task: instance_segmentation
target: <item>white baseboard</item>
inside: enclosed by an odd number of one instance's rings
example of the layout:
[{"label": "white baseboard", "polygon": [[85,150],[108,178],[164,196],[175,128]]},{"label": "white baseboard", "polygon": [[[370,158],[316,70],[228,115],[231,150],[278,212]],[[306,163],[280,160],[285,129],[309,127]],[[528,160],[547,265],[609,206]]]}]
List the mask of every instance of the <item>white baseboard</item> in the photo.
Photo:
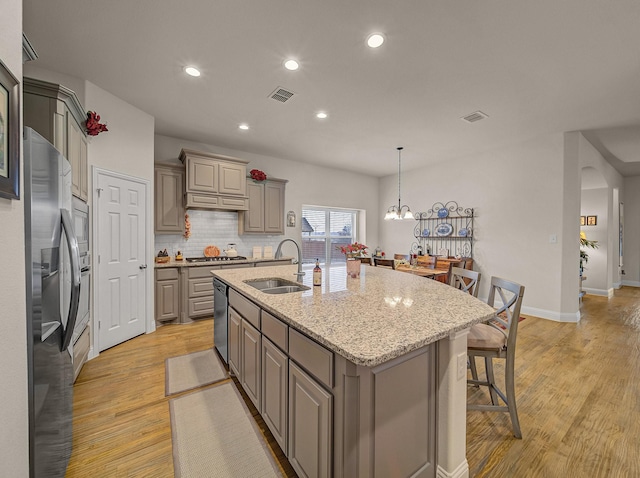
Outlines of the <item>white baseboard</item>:
[{"label": "white baseboard", "polygon": [[[579,310],[573,313],[564,313],[531,307],[522,306],[521,311],[522,314],[529,315],[558,322],[565,322],[576,323],[580,321],[581,314]],[[501,303],[497,297],[496,300],[496,307],[500,305]],[[487,298],[485,297],[479,299],[484,302],[487,303]]]},{"label": "white baseboard", "polygon": [[440,467],[440,465],[437,465],[436,478],[469,478],[469,469],[467,460],[465,459],[455,470],[449,472]]},{"label": "white baseboard", "polygon": [[580,321],[580,312],[579,310],[573,313],[564,313],[531,307],[522,306],[521,313],[526,315],[530,315],[554,321],[561,322],[567,322],[576,323]]},{"label": "white baseboard", "polygon": [[638,281],[628,281],[624,280],[621,282],[622,286],[639,287],[640,287],[640,282]]},{"label": "white baseboard", "polygon": [[605,296],[612,299],[614,290],[613,288],[609,289],[599,289],[589,288],[583,287],[583,291],[590,295],[603,296]]}]

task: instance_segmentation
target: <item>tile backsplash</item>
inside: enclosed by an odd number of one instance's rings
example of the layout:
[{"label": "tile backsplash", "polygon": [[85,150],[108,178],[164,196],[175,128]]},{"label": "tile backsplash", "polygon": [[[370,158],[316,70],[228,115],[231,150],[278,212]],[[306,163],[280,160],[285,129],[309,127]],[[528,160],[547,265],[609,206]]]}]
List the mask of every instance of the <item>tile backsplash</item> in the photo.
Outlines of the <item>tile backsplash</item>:
[{"label": "tile backsplash", "polygon": [[204,249],[209,245],[215,245],[222,251],[227,248],[227,244],[235,243],[238,254],[242,256],[251,257],[254,246],[272,246],[274,254],[278,244],[286,236],[282,235],[268,235],[262,234],[238,235],[238,212],[196,210],[187,210],[191,226],[191,237],[187,240],[181,235],[155,235],[155,255],[161,250],[166,248],[168,253],[173,257],[178,250],[182,251],[184,257],[200,257],[204,255]]}]

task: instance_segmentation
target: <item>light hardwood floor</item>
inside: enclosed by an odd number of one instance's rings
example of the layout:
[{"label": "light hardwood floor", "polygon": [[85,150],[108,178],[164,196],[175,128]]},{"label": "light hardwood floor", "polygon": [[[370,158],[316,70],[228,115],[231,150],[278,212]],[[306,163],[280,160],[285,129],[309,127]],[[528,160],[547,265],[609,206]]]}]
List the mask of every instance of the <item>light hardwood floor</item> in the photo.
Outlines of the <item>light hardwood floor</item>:
[{"label": "light hardwood floor", "polygon": [[[467,412],[467,455],[471,477],[640,477],[638,458],[640,444],[640,289],[622,288],[610,299],[586,295],[580,324],[557,323],[529,316],[520,325],[516,356],[516,389],[523,440],[514,439],[507,413]],[[212,347],[213,340],[213,320],[202,320],[191,324],[160,327],[155,333],[138,337],[106,351],[85,365],[74,387],[74,447],[66,477],[173,477],[173,469],[168,400],[164,395],[164,359]],[[260,426],[287,476],[295,475],[258,416]],[[484,392],[469,387],[469,400],[485,400]],[[497,376],[502,377],[502,369],[498,367]]]}]

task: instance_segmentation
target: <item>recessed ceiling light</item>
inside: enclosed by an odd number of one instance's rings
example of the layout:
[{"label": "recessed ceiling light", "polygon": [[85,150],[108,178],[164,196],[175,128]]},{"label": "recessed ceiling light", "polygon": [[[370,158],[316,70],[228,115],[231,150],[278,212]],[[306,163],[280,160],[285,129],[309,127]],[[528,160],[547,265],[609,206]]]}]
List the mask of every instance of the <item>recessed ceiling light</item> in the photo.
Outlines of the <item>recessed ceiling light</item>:
[{"label": "recessed ceiling light", "polygon": [[299,64],[296,60],[290,59],[286,61],[285,61],[284,65],[286,69],[293,71],[297,70],[299,68]]},{"label": "recessed ceiling light", "polygon": [[202,74],[200,72],[197,68],[190,66],[188,68],[187,66],[184,70],[187,74],[194,77],[198,77]]},{"label": "recessed ceiling light", "polygon": [[328,117],[327,113],[323,112],[318,112],[316,115],[316,117],[320,119],[324,119]]},{"label": "recessed ceiling light", "polygon": [[385,40],[384,36],[380,33],[372,33],[367,39],[367,45],[372,48],[377,48],[381,46],[384,42]]},{"label": "recessed ceiling light", "polygon": [[247,130],[249,129],[249,125],[245,123],[243,123],[238,126],[239,128],[239,129],[243,130]]}]

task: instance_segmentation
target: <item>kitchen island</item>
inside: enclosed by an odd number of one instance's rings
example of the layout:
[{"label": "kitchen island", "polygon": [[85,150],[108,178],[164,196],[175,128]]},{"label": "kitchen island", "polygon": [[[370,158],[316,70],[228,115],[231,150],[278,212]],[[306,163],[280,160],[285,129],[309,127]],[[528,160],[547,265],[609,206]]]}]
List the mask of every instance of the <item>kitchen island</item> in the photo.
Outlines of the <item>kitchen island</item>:
[{"label": "kitchen island", "polygon": [[495,313],[492,308],[469,295],[438,282],[386,269],[364,266],[359,278],[349,278],[344,267],[325,268],[321,287],[312,287],[310,270],[302,282],[309,290],[272,296],[253,287],[245,281],[278,278],[295,280],[296,265],[263,268],[211,271],[213,275],[228,285],[229,366],[262,416],[290,461],[300,476],[366,477],[375,476],[466,477],[468,473],[465,451],[466,409],[466,335],[471,325],[488,320]]}]

